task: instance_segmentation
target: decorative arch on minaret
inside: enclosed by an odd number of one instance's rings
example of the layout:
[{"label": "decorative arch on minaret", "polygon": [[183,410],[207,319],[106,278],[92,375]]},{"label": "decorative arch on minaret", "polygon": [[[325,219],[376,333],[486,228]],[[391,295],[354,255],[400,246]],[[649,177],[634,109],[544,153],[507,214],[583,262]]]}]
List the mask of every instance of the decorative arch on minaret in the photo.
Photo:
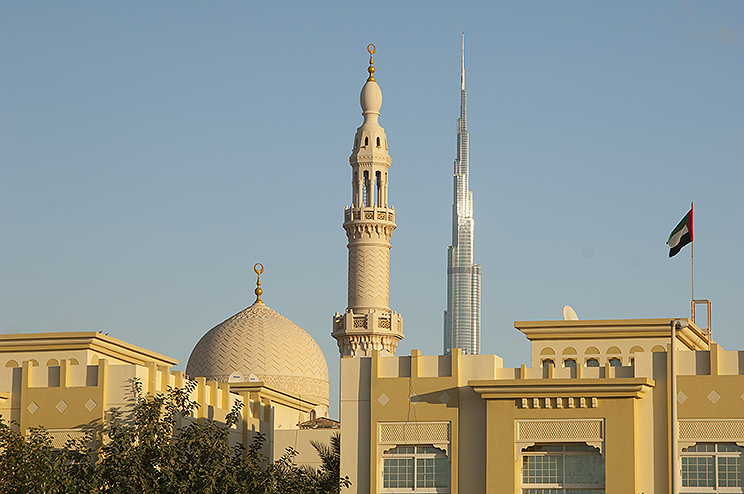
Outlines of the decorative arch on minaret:
[{"label": "decorative arch on minaret", "polygon": [[395,211],[388,203],[388,170],[391,164],[385,132],[378,121],[382,104],[382,93],[374,77],[373,55],[377,49],[371,43],[367,48],[370,55],[369,76],[361,91],[360,100],[364,121],[357,130],[351,155],[349,161],[352,168],[352,190],[351,205],[346,207],[343,224],[348,240],[348,303],[345,312],[334,316],[332,337],[336,338],[341,356],[370,356],[373,350],[378,350],[384,355],[394,355],[399,340],[403,339],[402,326],[402,317],[389,308],[389,271],[390,239],[395,228]]}]

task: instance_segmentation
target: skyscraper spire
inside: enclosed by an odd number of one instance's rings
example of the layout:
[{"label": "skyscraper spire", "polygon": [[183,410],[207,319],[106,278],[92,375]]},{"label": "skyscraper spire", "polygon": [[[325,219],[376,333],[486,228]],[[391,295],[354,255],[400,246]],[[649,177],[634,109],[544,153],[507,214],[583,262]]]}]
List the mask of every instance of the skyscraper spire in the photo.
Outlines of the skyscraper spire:
[{"label": "skyscraper spire", "polygon": [[346,206],[343,226],[348,237],[348,306],[343,314],[336,313],[333,320],[332,336],[336,338],[341,356],[370,356],[373,350],[379,350],[382,355],[394,355],[399,340],[403,338],[402,329],[402,317],[389,309],[389,270],[390,238],[396,226],[394,222],[395,210],[388,204],[388,170],[391,164],[385,131],[378,123],[382,101],[382,93],[373,75],[375,71],[372,55],[377,51],[371,43],[367,48],[370,55],[369,76],[361,91],[360,100],[364,122],[357,130],[351,155],[349,159],[352,170],[352,197],[351,206]]},{"label": "skyscraper spire", "polygon": [[444,354],[451,354],[452,348],[460,348],[464,354],[480,354],[480,309],[481,267],[473,262],[473,232],[474,228],[472,192],[469,188],[469,140],[467,128],[467,93],[465,87],[464,44],[463,32],[462,45],[461,89],[461,105],[457,128],[457,158],[454,163],[453,194],[452,244],[448,249],[447,282],[447,309],[444,313]]},{"label": "skyscraper spire", "polygon": [[462,33],[462,55],[461,76],[461,91],[465,91],[465,61],[464,40],[464,33]]}]

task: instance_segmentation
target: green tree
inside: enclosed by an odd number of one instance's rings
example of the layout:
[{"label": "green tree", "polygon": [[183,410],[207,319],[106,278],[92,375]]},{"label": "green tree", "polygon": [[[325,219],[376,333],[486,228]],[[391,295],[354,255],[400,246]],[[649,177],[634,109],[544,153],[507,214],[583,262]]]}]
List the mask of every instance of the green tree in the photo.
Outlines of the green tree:
[{"label": "green tree", "polygon": [[76,440],[70,439],[62,449],[53,448],[51,435],[44,428],[31,428],[25,438],[19,433],[12,429],[11,425],[0,418],[0,493],[21,494],[32,492],[41,494],[88,493],[95,489],[95,482],[92,476],[94,468],[92,461],[92,453],[86,444],[90,438]]},{"label": "green tree", "polygon": [[300,494],[335,494],[350,484],[347,478],[339,478],[340,456],[340,437],[336,434],[331,440],[331,446],[313,443],[321,458],[322,466],[317,470],[302,468],[293,463],[297,452],[289,448],[281,458],[270,464],[261,452],[266,437],[258,432],[247,450],[240,445],[230,449],[229,442],[230,429],[238,423],[242,404],[238,403],[228,414],[224,424],[211,421],[191,421],[180,429],[178,424],[192,415],[199,405],[188,398],[196,385],[190,380],[183,389],[171,388],[165,393],[149,396],[143,393],[141,381],[133,380],[132,387],[134,400],[131,412],[126,414],[112,409],[111,418],[103,429],[103,444],[96,454],[87,447],[92,437],[68,441],[64,448],[53,448],[51,437],[45,429],[32,429],[26,439],[0,419],[0,493],[78,494],[97,492],[111,494],[171,494],[191,492],[210,494],[277,494],[290,492]]},{"label": "green tree", "polygon": [[341,438],[339,433],[334,433],[331,437],[329,445],[312,440],[310,441],[312,445],[316,450],[321,460],[321,466],[318,472],[318,479],[321,491],[324,493],[335,494],[340,493],[342,488],[348,488],[351,484],[348,476],[341,478],[340,474],[341,444]]}]

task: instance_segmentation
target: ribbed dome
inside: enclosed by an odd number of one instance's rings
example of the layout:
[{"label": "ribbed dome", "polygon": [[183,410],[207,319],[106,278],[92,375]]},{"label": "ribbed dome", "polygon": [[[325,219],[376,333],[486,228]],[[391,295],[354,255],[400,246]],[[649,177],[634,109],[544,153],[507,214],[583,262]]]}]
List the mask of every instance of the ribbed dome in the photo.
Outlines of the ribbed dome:
[{"label": "ribbed dome", "polygon": [[239,380],[256,380],[294,393],[327,406],[329,402],[329,387],[327,363],[320,348],[313,338],[300,327],[262,303],[257,302],[216,326],[202,337],[190,355],[185,374],[191,377],[200,377],[223,382]]}]

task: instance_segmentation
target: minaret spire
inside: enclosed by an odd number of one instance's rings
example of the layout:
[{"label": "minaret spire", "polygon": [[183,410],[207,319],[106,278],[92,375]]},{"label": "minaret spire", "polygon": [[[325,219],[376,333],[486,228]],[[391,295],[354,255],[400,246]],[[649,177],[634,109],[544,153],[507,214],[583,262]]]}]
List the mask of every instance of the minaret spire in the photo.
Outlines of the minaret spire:
[{"label": "minaret spire", "polygon": [[384,355],[394,355],[399,340],[403,338],[401,316],[389,309],[389,269],[390,239],[395,228],[394,218],[395,212],[388,202],[388,170],[391,164],[385,132],[378,121],[382,104],[382,93],[374,77],[373,55],[377,48],[372,43],[366,48],[370,55],[369,76],[361,91],[360,100],[364,121],[356,132],[352,153],[349,159],[352,170],[352,189],[351,206],[346,207],[343,225],[348,239],[348,306],[343,314],[335,313],[332,335],[337,340],[341,356],[370,356],[373,350],[378,350]]},{"label": "minaret spire", "polygon": [[474,228],[472,192],[469,188],[469,135],[467,129],[467,93],[465,87],[465,73],[464,32],[462,38],[461,95],[460,117],[457,122],[457,157],[454,163],[453,187],[454,191],[452,225],[452,244],[448,249],[447,284],[447,309],[444,313],[444,354],[451,354],[452,348],[460,348],[464,354],[480,354],[480,297],[481,267],[473,262],[473,232]]}]

